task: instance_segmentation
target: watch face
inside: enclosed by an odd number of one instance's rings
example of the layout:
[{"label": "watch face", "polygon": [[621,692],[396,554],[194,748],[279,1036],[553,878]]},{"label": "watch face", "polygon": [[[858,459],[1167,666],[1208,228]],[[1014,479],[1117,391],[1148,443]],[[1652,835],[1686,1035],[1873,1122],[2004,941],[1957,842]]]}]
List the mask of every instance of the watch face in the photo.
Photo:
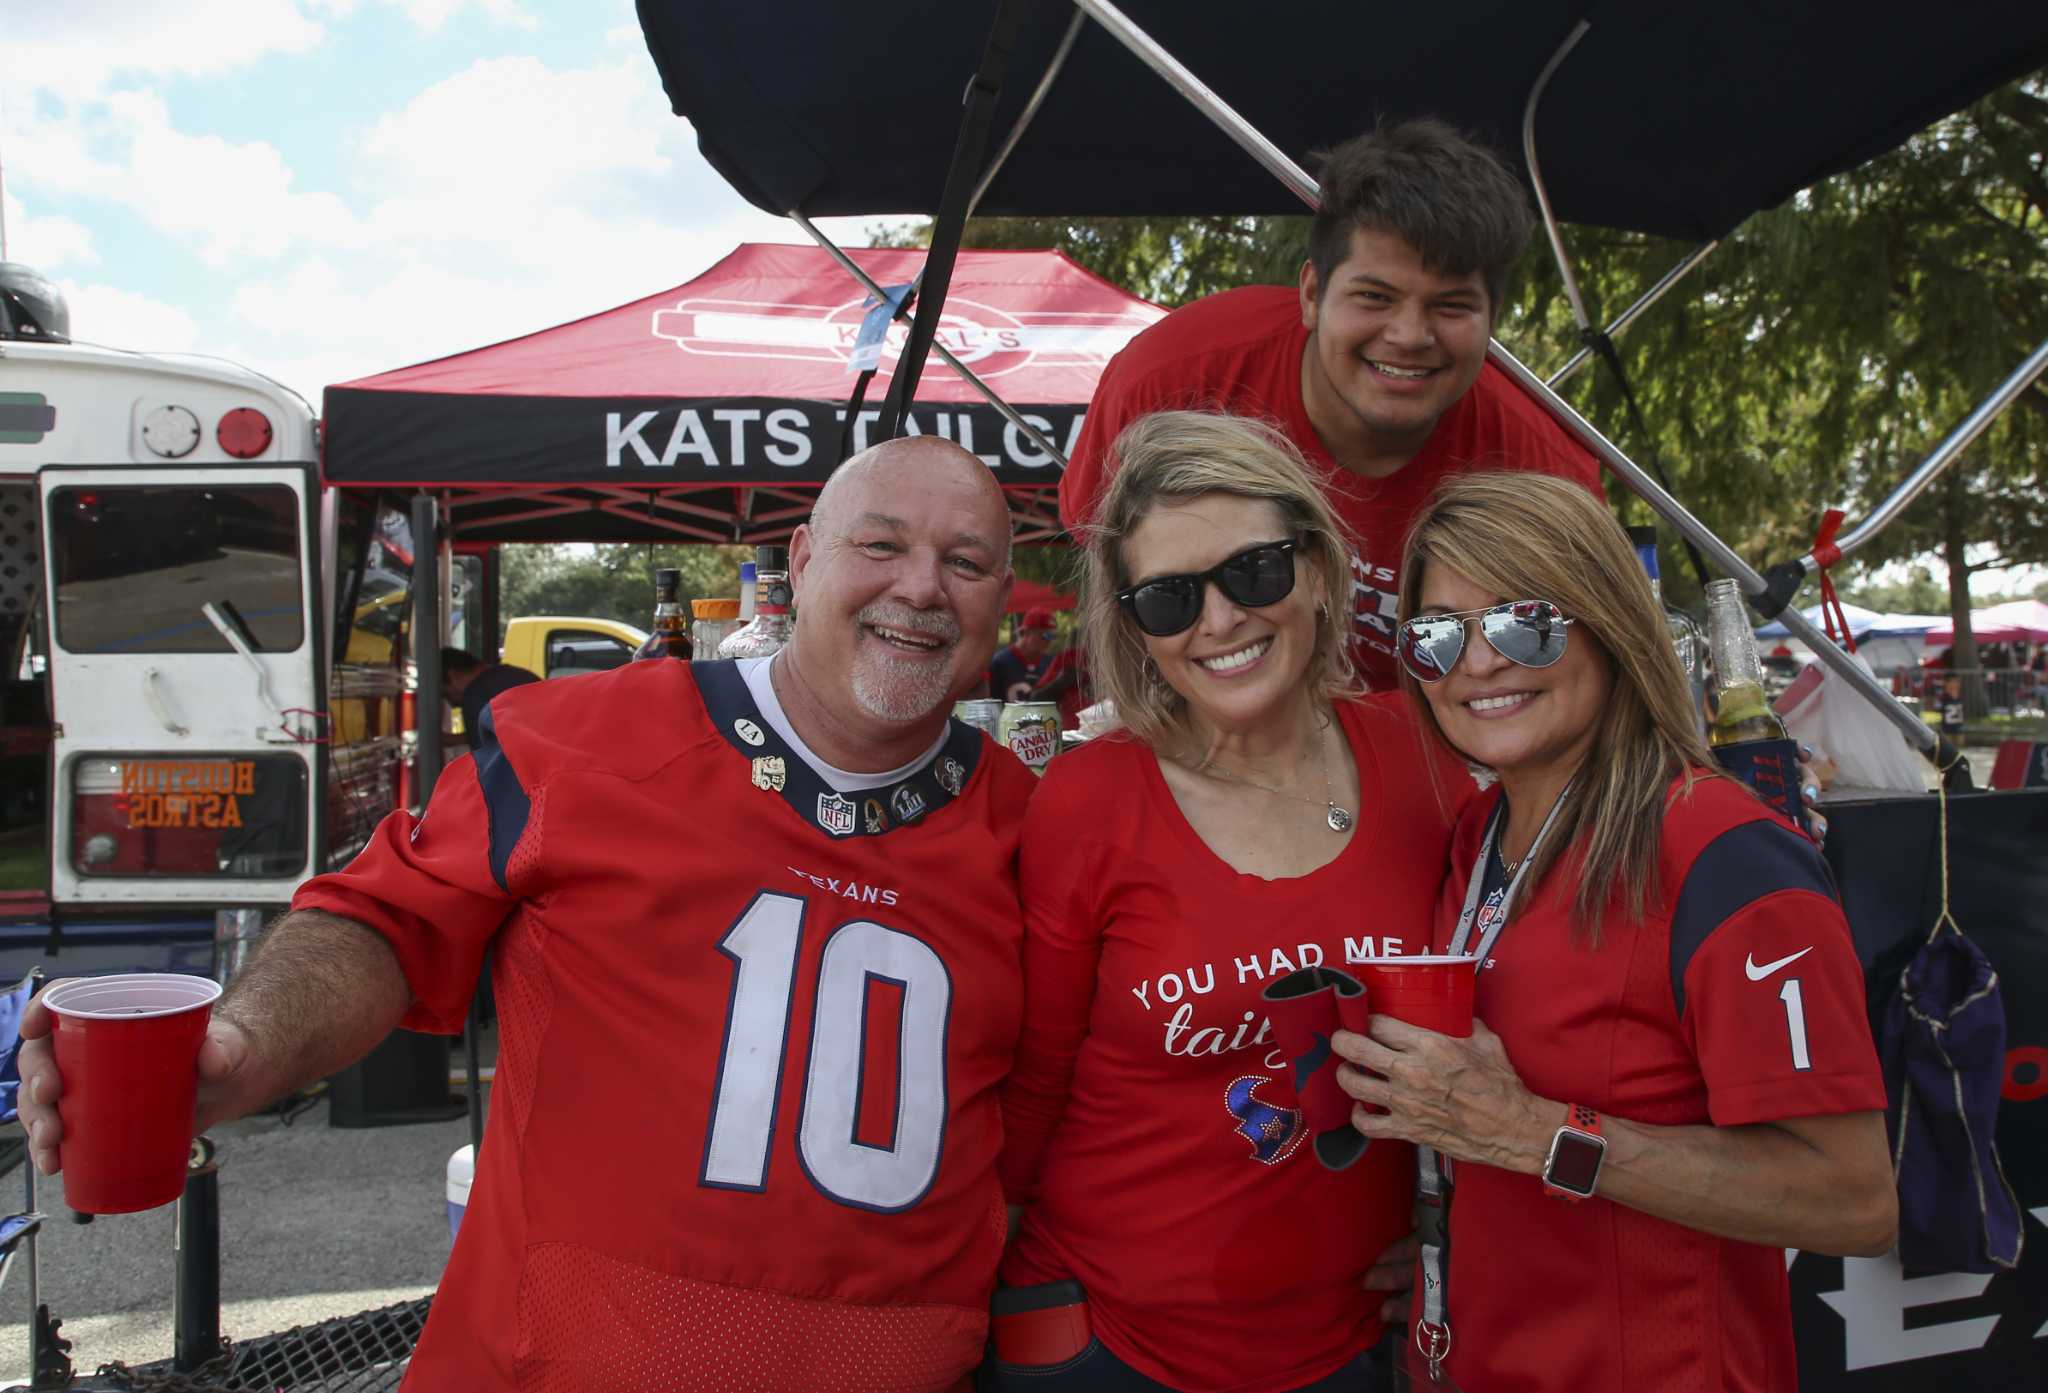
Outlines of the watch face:
[{"label": "watch face", "polygon": [[1593,1192],[1605,1150],[1604,1140],[1568,1129],[1561,1129],[1555,1137],[1545,1177],[1552,1186],[1582,1196],[1590,1196]]}]

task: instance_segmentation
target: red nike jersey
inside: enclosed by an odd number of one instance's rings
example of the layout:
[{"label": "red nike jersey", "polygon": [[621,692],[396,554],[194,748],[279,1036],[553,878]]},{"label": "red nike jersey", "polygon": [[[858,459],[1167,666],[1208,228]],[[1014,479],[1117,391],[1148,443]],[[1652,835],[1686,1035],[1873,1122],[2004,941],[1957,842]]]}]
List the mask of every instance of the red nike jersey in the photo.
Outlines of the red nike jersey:
[{"label": "red nike jersey", "polygon": [[1217,293],[1184,306],[1138,334],[1106,366],[1060,482],[1060,512],[1069,525],[1091,521],[1114,465],[1109,449],[1125,427],[1146,413],[1174,409],[1219,410],[1266,420],[1289,438],[1304,455],[1338,515],[1353,534],[1353,653],[1362,675],[1375,690],[1395,689],[1393,641],[1398,568],[1407,531],[1436,486],[1449,475],[1479,470],[1518,469],[1572,478],[1600,496],[1599,462],[1489,361],[1467,393],[1444,412],[1420,452],[1386,479],[1366,480],[1341,469],[1325,448],[1308,416],[1300,384],[1307,337],[1295,286],[1251,286]]},{"label": "red nike jersey", "polygon": [[364,921],[391,941],[415,997],[405,1024],[426,1031],[458,1031],[488,948],[500,1017],[499,1073],[471,1203],[406,1384],[409,1389],[611,1389],[952,1391],[979,1360],[1005,1219],[994,1167],[1001,1136],[995,1088],[1009,1066],[1019,1023],[1020,918],[1014,860],[1033,775],[978,732],[956,723],[937,757],[894,786],[845,798],[823,784],[760,715],[733,664],[656,662],[514,690],[494,701],[478,753],[448,767],[422,820],[394,813],[349,869],[308,882],[294,903]]},{"label": "red nike jersey", "polygon": [[[1731,779],[1703,778],[1687,792],[1673,791],[1663,823],[1659,867],[1663,904],[1634,926],[1618,911],[1605,918],[1598,948],[1575,938],[1568,917],[1575,886],[1567,857],[1502,931],[1478,980],[1475,1014],[1500,1035],[1522,1081],[1538,1095],[1647,1124],[1728,1126],[1883,1108],[1886,1100],[1866,1018],[1863,976],[1828,871],[1810,842]],[[1785,1251],[1694,1231],[1598,1197],[1573,1205],[1544,1196],[1539,1178],[1474,1164],[1456,1164],[1447,1288],[1452,1341],[1446,1372],[1464,1389],[1509,1393],[1565,1388],[1591,1393],[1793,1393],[1797,1386]],[[1439,948],[1449,943],[1497,795],[1473,803],[1460,823],[1437,921]]]},{"label": "red nike jersey", "polygon": [[1335,1371],[1380,1337],[1379,1297],[1359,1284],[1384,1245],[1410,1232],[1415,1154],[1406,1144],[1378,1142],[1349,1170],[1331,1173],[1311,1154],[1284,1055],[1275,1050],[1260,991],[1295,968],[1426,949],[1454,811],[1476,791],[1470,775],[1426,741],[1400,698],[1374,697],[1338,708],[1363,793],[1351,839],[1332,861],[1305,876],[1273,880],[1238,873],[1211,851],[1182,815],[1150,750],[1122,736],[1105,737],[1054,761],[1027,813],[1023,863],[1026,1024],[1005,1098],[1005,1186],[1029,1205],[1002,1275],[1009,1285],[1077,1278],[1089,1294],[1095,1333],[1117,1358],[1172,1388],[1260,1393],[1297,1388]]}]

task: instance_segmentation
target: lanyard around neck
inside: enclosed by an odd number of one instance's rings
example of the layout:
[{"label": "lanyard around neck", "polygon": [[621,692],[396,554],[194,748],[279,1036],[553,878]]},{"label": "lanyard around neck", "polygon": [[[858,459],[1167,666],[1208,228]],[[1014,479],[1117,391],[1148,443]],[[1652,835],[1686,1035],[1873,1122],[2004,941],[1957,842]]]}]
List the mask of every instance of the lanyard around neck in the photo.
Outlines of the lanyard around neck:
[{"label": "lanyard around neck", "polygon": [[[1472,955],[1479,960],[1475,971],[1483,970],[1490,952],[1507,922],[1507,909],[1516,903],[1519,891],[1545,840],[1563,807],[1571,788],[1570,781],[1558,795],[1530,846],[1518,865],[1502,902],[1502,912],[1490,923]],[[1485,873],[1508,805],[1504,796],[1491,818],[1470,878],[1467,895],[1454,933],[1446,951],[1453,955],[1464,955],[1484,889]]]}]

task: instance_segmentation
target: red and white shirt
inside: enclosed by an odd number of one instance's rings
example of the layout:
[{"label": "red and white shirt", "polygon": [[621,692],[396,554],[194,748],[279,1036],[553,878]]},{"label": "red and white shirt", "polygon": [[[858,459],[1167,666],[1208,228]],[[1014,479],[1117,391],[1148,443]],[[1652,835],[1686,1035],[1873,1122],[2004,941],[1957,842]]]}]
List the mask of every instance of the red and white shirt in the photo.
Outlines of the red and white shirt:
[{"label": "red and white shirt", "polygon": [[1353,558],[1354,657],[1371,688],[1390,691],[1395,685],[1393,642],[1401,551],[1408,529],[1437,484],[1449,474],[1514,468],[1574,479],[1600,493],[1599,463],[1508,378],[1488,362],[1470,390],[1443,414],[1424,448],[1396,473],[1377,481],[1358,477],[1337,465],[1309,420],[1300,385],[1307,336],[1294,287],[1254,286],[1223,292],[1189,304],[1138,334],[1112,359],[1101,377],[1059,488],[1062,518],[1071,526],[1091,520],[1111,472],[1110,448],[1124,428],[1143,415],[1172,408],[1216,410],[1268,420],[1302,451],[1358,546]]},{"label": "red and white shirt", "polygon": [[493,702],[477,753],[448,767],[423,820],[394,813],[348,869],[307,882],[294,902],[366,922],[391,942],[414,996],[408,1027],[458,1031],[488,949],[502,1028],[499,1074],[470,1206],[407,1381],[408,1389],[546,1390],[644,1388],[953,1393],[980,1359],[1005,1218],[994,1166],[1000,1141],[996,1086],[1009,1067],[1018,1027],[1017,813],[1036,781],[1011,755],[964,725],[891,788],[836,790],[780,737],[733,664],[660,661],[510,691]]},{"label": "red and white shirt", "polygon": [[[1576,855],[1561,857],[1527,905],[1513,914],[1478,977],[1475,1014],[1500,1036],[1521,1079],[1535,1094],[1644,1124],[1733,1126],[1883,1108],[1886,1100],[1866,1016],[1863,976],[1828,871],[1810,842],[1731,779],[1702,776],[1688,791],[1674,782],[1663,825],[1658,869],[1663,903],[1637,924],[1618,909],[1605,918],[1597,947],[1575,936],[1570,921]],[[1536,1176],[1456,1163],[1446,1287],[1452,1344],[1445,1370],[1460,1387],[1494,1393],[1570,1389],[1586,1393],[1793,1393],[1797,1386],[1785,1251],[1694,1231],[1598,1197],[1573,1205],[1546,1197]],[[1437,945],[1449,945],[1498,792],[1472,803],[1459,823],[1437,920]]]},{"label": "red and white shirt", "polygon": [[1361,801],[1350,841],[1332,862],[1300,878],[1269,880],[1236,872],[1209,849],[1178,809],[1151,750],[1117,734],[1053,760],[1027,813],[1021,871],[1026,918],[1024,1034],[1004,1097],[1004,1183],[1027,1212],[1002,1274],[1008,1286],[1077,1278],[1088,1293],[1095,1333],[1118,1358],[1172,1388],[1260,1393],[1296,1388],[1335,1371],[1380,1337],[1379,1298],[1358,1285],[1380,1250],[1409,1231],[1415,1160],[1407,1145],[1377,1143],[1350,1169],[1332,1174],[1310,1152],[1284,1058],[1274,1047],[1259,992],[1297,967],[1426,950],[1454,812],[1475,790],[1466,769],[1437,755],[1398,698],[1374,697],[1338,708],[1360,777]]}]

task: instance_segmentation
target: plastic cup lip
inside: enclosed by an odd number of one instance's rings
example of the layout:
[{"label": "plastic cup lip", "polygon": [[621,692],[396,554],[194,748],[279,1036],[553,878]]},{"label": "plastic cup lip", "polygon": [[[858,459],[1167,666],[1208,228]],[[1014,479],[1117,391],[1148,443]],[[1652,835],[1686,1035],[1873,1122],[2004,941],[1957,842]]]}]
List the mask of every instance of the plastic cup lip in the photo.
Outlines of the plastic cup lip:
[{"label": "plastic cup lip", "polygon": [[47,987],[38,998],[50,1011],[71,1019],[128,1021],[175,1015],[210,1005],[221,995],[222,987],[212,979],[189,974],[155,973],[133,973],[74,979]]}]

